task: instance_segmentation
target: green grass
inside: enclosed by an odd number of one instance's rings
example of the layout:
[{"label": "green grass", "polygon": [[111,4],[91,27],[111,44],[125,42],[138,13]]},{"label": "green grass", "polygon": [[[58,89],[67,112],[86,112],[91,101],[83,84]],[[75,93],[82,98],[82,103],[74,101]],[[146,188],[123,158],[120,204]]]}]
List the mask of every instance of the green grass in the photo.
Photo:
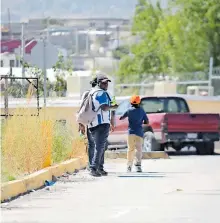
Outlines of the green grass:
[{"label": "green grass", "polygon": [[52,142],[52,159],[53,163],[58,163],[68,158],[72,150],[72,143],[74,139],[71,133],[68,129],[69,128],[60,123],[56,123],[54,126],[54,132]]},{"label": "green grass", "polygon": [[6,171],[1,170],[1,182],[6,182],[16,180],[16,177],[13,175],[12,175]]},{"label": "green grass", "polygon": [[55,121],[55,120],[45,120],[38,117],[32,117],[28,116],[24,117],[17,117],[15,116],[7,120],[2,128],[2,152],[1,163],[2,165],[1,182],[5,182],[14,180],[28,174],[32,173],[48,166],[45,166],[45,160],[51,153],[51,164],[55,164],[76,157],[86,157],[85,146],[85,142],[77,134],[73,136],[73,132],[69,126]]}]

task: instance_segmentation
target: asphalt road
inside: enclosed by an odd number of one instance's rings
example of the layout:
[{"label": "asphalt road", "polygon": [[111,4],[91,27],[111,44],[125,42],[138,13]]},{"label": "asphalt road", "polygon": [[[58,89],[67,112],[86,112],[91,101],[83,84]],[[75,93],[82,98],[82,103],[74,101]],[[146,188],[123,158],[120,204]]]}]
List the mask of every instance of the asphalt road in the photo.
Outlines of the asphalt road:
[{"label": "asphalt road", "polygon": [[7,223],[79,223],[142,223],[220,223],[220,176],[219,172],[220,168],[220,155],[208,156],[198,156],[191,152],[184,152],[180,155],[178,154],[172,155],[171,151],[171,159],[162,160],[143,160],[143,167],[144,172],[139,174],[134,172],[130,174],[126,173],[126,164],[125,160],[106,160],[106,168],[109,172],[109,176],[100,178],[89,177],[87,171],[81,171],[77,174],[64,177],[53,186],[37,191],[6,204],[1,204],[2,212],[2,222]]}]

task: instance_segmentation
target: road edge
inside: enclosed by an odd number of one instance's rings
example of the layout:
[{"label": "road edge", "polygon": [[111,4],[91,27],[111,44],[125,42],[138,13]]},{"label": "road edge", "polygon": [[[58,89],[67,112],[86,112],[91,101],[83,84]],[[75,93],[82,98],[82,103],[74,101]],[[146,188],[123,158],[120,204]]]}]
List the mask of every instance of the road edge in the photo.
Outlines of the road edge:
[{"label": "road edge", "polygon": [[20,195],[27,193],[33,190],[37,190],[45,185],[45,181],[52,181],[53,176],[57,177],[62,175],[63,173],[70,172],[70,173],[75,171],[78,170],[85,168],[87,164],[86,163],[85,159],[81,158],[73,158],[75,159],[68,160],[56,165],[48,167],[44,169],[40,170],[22,178],[22,179],[12,181],[4,183],[1,184],[1,203],[7,200],[9,200]]}]

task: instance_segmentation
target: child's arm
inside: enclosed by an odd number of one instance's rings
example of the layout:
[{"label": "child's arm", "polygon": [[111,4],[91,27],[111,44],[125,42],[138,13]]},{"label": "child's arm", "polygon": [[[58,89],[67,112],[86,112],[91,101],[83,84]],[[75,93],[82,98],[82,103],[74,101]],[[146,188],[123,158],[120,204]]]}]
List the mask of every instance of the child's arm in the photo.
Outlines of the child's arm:
[{"label": "child's arm", "polygon": [[143,117],[143,123],[146,125],[150,124],[149,123],[148,117],[147,116],[144,110]]},{"label": "child's arm", "polygon": [[128,118],[128,111],[127,111],[118,119],[121,120],[122,120],[126,118],[127,116]]}]

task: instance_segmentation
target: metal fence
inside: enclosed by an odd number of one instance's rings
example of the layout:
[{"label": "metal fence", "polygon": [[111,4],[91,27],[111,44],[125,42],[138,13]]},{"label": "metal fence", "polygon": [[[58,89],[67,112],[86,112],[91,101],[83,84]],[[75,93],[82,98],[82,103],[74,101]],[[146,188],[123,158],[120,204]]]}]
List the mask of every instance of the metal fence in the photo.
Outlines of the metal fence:
[{"label": "metal fence", "polygon": [[[1,85],[1,98],[4,100],[1,100],[1,116],[5,116],[6,117],[15,115],[8,111],[10,107],[15,103],[19,109],[19,105],[21,102],[29,107],[35,108],[35,112],[34,112],[29,115],[34,116],[38,116],[39,114],[40,107],[39,106],[39,99],[38,78],[36,77],[13,77],[6,75],[2,75],[1,77],[0,75]],[[21,116],[23,115],[18,113],[16,115]]]}]

